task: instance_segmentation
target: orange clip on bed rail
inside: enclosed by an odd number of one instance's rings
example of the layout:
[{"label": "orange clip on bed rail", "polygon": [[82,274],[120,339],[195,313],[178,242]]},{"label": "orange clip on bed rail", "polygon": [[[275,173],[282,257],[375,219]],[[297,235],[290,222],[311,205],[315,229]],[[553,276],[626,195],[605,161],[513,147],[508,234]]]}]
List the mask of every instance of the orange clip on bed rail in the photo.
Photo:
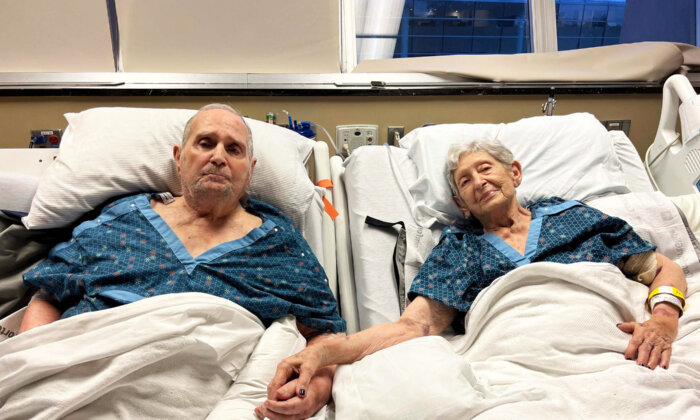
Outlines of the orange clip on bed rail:
[{"label": "orange clip on bed rail", "polygon": [[[324,209],[333,221],[337,217],[339,213],[329,201],[323,196]],[[323,188],[332,189],[334,185],[330,179],[323,179],[318,181],[316,185]]]}]

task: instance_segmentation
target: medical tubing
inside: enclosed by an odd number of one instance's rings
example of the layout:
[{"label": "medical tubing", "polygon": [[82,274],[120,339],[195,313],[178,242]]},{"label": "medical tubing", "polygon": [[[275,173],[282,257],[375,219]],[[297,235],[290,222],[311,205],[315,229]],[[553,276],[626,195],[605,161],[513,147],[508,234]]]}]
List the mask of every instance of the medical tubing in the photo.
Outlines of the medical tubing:
[{"label": "medical tubing", "polygon": [[309,122],[314,126],[317,127],[322,129],[322,130],[330,141],[330,143],[333,147],[337,155],[340,155],[339,151],[336,144],[335,143],[334,139],[330,136],[329,132],[322,126],[319,124],[313,122]]}]

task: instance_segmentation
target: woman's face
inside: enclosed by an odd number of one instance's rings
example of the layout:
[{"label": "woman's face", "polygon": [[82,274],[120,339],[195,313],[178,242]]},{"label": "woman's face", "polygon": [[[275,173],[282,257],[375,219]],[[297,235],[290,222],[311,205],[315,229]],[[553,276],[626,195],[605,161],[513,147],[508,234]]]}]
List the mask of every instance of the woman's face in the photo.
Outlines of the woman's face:
[{"label": "woman's face", "polygon": [[490,212],[507,211],[511,205],[517,203],[515,189],[521,182],[522,176],[520,164],[515,160],[508,169],[490,154],[484,151],[462,153],[457,168],[453,174],[459,196],[453,198],[467,218],[472,215],[479,220],[484,220],[482,216]]}]

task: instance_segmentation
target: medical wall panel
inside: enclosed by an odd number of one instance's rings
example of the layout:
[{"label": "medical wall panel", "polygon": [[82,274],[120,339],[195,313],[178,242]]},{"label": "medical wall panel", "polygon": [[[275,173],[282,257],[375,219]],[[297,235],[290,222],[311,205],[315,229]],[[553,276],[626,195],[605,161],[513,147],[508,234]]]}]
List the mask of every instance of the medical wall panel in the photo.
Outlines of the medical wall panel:
[{"label": "medical wall panel", "polygon": [[331,73],[340,71],[339,24],[339,2],[311,0],[233,0],[229,1],[211,0],[116,0],[122,59],[124,71],[135,72],[218,73]]},{"label": "medical wall panel", "polygon": [[115,70],[109,28],[108,16],[105,1],[87,0],[0,0],[0,72],[110,72]]}]

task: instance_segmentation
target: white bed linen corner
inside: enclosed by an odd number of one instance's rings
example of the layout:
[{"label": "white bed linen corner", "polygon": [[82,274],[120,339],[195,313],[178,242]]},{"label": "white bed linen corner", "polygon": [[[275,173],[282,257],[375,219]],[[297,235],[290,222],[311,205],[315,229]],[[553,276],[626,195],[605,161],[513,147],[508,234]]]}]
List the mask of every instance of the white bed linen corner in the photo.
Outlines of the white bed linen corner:
[{"label": "white bed linen corner", "polygon": [[[255,419],[254,408],[266,400],[266,388],[279,361],[303,348],[307,343],[296,327],[294,316],[277,319],[267,330],[251,312],[228,300],[201,293],[183,293],[153,297],[120,307],[64,319],[29,331],[0,343],[0,419],[46,418],[206,418]],[[317,415],[321,418],[326,415],[323,408]]]}]

